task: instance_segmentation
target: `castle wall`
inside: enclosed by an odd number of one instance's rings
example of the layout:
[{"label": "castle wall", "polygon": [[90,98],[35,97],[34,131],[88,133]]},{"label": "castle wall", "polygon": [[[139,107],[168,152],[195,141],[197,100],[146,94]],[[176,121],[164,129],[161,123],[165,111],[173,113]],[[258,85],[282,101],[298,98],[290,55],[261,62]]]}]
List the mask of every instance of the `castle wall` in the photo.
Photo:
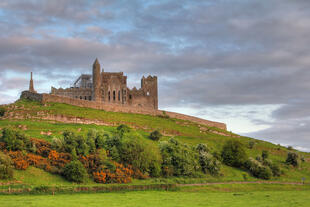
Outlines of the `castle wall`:
[{"label": "castle wall", "polygon": [[53,95],[57,95],[60,96],[73,98],[77,99],[90,100],[92,99],[92,89],[88,88],[71,88],[61,89],[63,88],[57,89],[52,87],[51,92]]},{"label": "castle wall", "polygon": [[133,113],[152,115],[152,116],[167,114],[170,118],[174,118],[191,121],[199,124],[206,125],[211,127],[215,127],[226,130],[226,126],[224,123],[214,122],[206,120],[191,116],[186,115],[173,112],[166,112],[149,108],[137,107],[128,106],[122,105],[118,105],[106,103],[91,101],[59,96],[50,94],[43,94],[33,93],[29,91],[23,91],[20,98],[23,98],[41,102],[44,103],[52,102],[68,104],[81,107],[88,108],[98,109],[103,110],[116,112]]}]

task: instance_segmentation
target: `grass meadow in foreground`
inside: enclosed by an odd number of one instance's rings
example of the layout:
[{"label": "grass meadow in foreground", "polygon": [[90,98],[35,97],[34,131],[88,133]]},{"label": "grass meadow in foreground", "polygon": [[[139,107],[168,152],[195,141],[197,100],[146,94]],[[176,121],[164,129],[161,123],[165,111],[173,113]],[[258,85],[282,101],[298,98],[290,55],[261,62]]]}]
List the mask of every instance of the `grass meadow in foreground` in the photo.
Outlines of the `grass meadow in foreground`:
[{"label": "grass meadow in foreground", "polygon": [[[0,196],[0,207],[27,206],[43,206],[47,207],[54,206],[60,207],[64,206],[68,207],[72,206],[77,207],[82,207],[87,206],[91,207],[100,206],[107,206],[111,207],[118,206],[133,206],[137,207],[142,206],[164,206],[162,207],[176,206],[180,207],[187,206],[210,206],[214,207],[218,206],[225,207],[243,207],[254,206],[258,207],[263,206],[276,207],[308,207],[310,203],[310,197],[308,196],[310,192],[309,186],[285,186],[257,184],[249,185],[221,185],[194,187],[186,187],[182,188],[178,191],[171,192],[167,191],[146,191],[107,193],[85,194],[73,194],[49,195],[16,195]],[[277,191],[274,189],[282,189],[284,190]]]}]

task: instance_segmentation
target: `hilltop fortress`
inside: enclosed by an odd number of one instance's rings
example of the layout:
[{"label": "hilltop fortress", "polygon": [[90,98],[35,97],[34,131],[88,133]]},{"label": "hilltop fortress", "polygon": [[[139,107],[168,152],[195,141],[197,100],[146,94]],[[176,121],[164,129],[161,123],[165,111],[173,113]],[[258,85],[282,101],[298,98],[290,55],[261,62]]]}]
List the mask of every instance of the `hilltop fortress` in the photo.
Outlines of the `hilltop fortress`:
[{"label": "hilltop fortress", "polygon": [[42,103],[52,102],[63,103],[77,106],[117,112],[136,113],[162,116],[191,121],[196,123],[219,128],[226,130],[226,125],[222,123],[209,121],[195,117],[177,113],[158,110],[158,88],[157,77],[155,76],[142,77],[141,82],[141,88],[137,89],[135,86],[132,90],[127,87],[127,76],[124,76],[123,72],[114,73],[101,71],[100,62],[96,59],[92,68],[92,74],[83,74],[75,81],[71,87],[65,89],[61,88],[57,89],[52,86],[50,94],[42,93],[44,94],[37,93],[34,88],[32,72],[28,91],[22,91],[21,98],[24,98],[39,101]]}]

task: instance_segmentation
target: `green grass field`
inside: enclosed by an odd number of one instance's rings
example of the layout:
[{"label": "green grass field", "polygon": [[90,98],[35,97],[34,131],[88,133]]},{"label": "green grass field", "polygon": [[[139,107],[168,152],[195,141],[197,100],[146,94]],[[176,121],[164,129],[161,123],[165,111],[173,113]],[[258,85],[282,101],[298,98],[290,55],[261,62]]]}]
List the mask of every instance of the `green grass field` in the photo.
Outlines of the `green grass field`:
[{"label": "green grass field", "polygon": [[84,207],[107,206],[111,207],[118,206],[136,207],[143,206],[161,206],[165,207],[176,206],[181,207],[189,206],[193,207],[198,206],[245,207],[254,206],[259,207],[264,206],[273,207],[308,207],[310,203],[310,190],[309,186],[288,186],[268,185],[263,184],[259,185],[220,185],[196,187],[184,187],[177,191],[145,191],[127,192],[107,193],[85,194],[71,194],[49,195],[18,195],[0,196],[0,207],[24,206],[29,207],[39,206],[76,207]]}]

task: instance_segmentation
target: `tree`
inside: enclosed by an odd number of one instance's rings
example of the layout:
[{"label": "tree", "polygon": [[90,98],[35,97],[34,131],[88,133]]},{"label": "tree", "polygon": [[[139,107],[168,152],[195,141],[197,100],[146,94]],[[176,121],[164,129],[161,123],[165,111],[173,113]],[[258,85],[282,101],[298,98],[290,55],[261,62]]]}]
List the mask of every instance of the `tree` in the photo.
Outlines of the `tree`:
[{"label": "tree", "polygon": [[293,152],[288,152],[286,162],[287,164],[292,165],[295,167],[297,167],[299,164],[299,157],[297,153]]},{"label": "tree", "polygon": [[88,175],[86,170],[81,162],[77,160],[73,161],[65,165],[63,173],[65,177],[67,180],[79,183],[81,183],[85,181],[87,179]]},{"label": "tree", "polygon": [[154,141],[158,141],[162,136],[162,134],[157,130],[156,130],[152,132],[151,133],[149,137],[151,139]]},{"label": "tree", "polygon": [[198,153],[192,149],[192,148],[185,144],[183,144],[179,142],[175,139],[171,138],[168,142],[166,141],[160,142],[160,149],[163,161],[162,170],[164,175],[167,176],[181,176],[179,175],[186,176],[193,176],[200,170],[199,157]]},{"label": "tree", "polygon": [[12,162],[10,157],[1,152],[0,153],[0,179],[9,179],[13,178],[13,173]]},{"label": "tree", "polygon": [[227,165],[235,167],[242,167],[245,162],[248,158],[247,154],[246,153],[244,145],[239,141],[237,140],[231,140],[227,141],[222,150],[222,152],[221,154],[223,162]]},{"label": "tree", "polygon": [[0,117],[4,116],[6,109],[2,107],[0,109]]},{"label": "tree", "polygon": [[269,156],[269,152],[265,150],[263,150],[262,153],[262,159],[264,160],[268,158]]},{"label": "tree", "polygon": [[0,142],[4,142],[6,145],[6,149],[9,150],[14,150],[12,151],[21,150],[29,149],[32,147],[30,139],[25,135],[18,131],[10,129],[11,128],[4,128],[2,134],[1,139],[0,137]]}]

